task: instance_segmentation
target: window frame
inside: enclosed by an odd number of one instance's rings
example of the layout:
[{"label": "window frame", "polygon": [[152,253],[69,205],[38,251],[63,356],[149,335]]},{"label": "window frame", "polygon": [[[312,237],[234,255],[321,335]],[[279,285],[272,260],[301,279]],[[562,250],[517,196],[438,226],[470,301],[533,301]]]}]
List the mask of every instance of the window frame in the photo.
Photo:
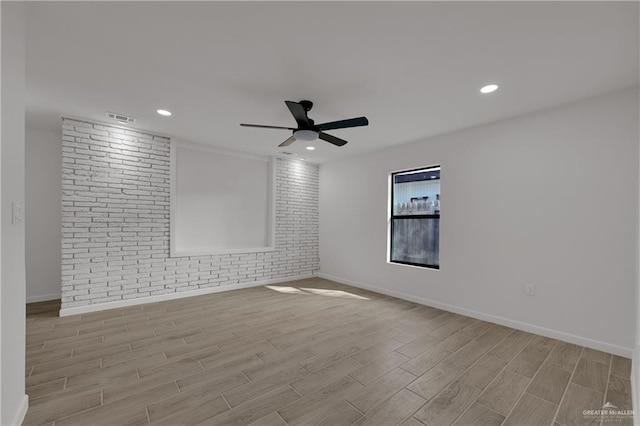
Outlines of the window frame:
[{"label": "window frame", "polygon": [[[397,264],[416,267],[425,269],[440,270],[440,264],[434,265],[412,262],[396,260],[392,260],[394,228],[395,220],[420,219],[433,219],[440,220],[440,214],[425,214],[403,215],[398,215],[394,214],[394,186],[395,188],[394,180],[395,176],[403,174],[409,174],[413,172],[426,171],[433,169],[439,168],[441,173],[442,167],[441,165],[433,165],[423,167],[393,172],[390,173],[389,178],[389,187],[390,194],[389,198],[388,243],[388,247],[387,262],[391,264]],[[442,178],[438,178],[439,182]]]}]

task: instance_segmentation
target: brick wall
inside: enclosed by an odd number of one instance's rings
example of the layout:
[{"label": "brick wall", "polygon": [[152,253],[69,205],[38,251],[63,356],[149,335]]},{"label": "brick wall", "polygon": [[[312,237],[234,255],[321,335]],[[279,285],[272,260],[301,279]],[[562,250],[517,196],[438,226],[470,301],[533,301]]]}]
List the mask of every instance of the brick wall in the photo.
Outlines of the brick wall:
[{"label": "brick wall", "polygon": [[312,274],[318,270],[318,166],[304,162],[281,159],[276,159],[276,235],[274,252],[203,256],[169,257],[170,142],[168,138],[104,125],[68,119],[63,119],[62,220],[62,308],[66,308],[238,284]]}]

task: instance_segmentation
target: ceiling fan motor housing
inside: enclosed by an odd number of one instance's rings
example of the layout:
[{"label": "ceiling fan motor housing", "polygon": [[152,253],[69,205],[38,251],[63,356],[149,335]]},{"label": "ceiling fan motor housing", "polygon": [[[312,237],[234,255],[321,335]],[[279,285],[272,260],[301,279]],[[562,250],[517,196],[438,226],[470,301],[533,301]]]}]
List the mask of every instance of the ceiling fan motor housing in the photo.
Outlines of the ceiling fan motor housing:
[{"label": "ceiling fan motor housing", "polygon": [[299,103],[303,108],[305,112],[307,112],[311,110],[313,106],[313,102],[308,100],[301,100]]}]

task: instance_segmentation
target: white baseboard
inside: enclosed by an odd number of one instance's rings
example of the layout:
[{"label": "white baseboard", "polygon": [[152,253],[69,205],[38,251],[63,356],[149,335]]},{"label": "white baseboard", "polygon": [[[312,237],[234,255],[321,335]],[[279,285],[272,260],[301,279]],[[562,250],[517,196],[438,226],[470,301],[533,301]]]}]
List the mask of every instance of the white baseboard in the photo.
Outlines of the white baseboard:
[{"label": "white baseboard", "polygon": [[178,292],[146,297],[89,305],[65,308],[60,309],[59,317],[63,317],[125,307],[165,301],[190,297],[253,287],[292,281],[302,279],[310,278],[315,275],[310,274],[304,275],[292,276],[273,279],[249,282],[232,285],[227,285],[202,289],[185,291]]},{"label": "white baseboard", "polygon": [[621,356],[631,358],[633,354],[633,349],[595,340],[572,334],[546,328],[535,325],[514,320],[507,318],[481,312],[404,293],[377,287],[345,279],[327,274],[319,273],[318,276],[329,280],[364,289],[420,304],[437,308],[482,320],[495,323],[528,332],[599,350]]},{"label": "white baseboard", "polygon": [[56,293],[54,294],[30,296],[29,295],[26,299],[26,303],[44,302],[45,301],[57,300],[61,299],[61,293]]},{"label": "white baseboard", "polygon": [[22,425],[28,409],[29,398],[28,395],[24,395],[24,396],[20,405],[18,409],[13,418],[13,420],[11,424],[13,426],[18,426]]}]

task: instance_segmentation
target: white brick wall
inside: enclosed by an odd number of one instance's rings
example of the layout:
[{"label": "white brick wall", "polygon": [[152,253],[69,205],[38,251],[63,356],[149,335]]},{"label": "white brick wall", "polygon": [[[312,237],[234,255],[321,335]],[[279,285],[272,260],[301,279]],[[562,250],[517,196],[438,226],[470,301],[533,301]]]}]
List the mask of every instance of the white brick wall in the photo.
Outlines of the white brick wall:
[{"label": "white brick wall", "polygon": [[67,308],[171,293],[310,274],[318,271],[318,166],[300,161],[276,159],[276,252],[180,257],[169,257],[169,160],[170,139],[145,133],[64,118],[63,123],[62,224],[62,307]]}]

